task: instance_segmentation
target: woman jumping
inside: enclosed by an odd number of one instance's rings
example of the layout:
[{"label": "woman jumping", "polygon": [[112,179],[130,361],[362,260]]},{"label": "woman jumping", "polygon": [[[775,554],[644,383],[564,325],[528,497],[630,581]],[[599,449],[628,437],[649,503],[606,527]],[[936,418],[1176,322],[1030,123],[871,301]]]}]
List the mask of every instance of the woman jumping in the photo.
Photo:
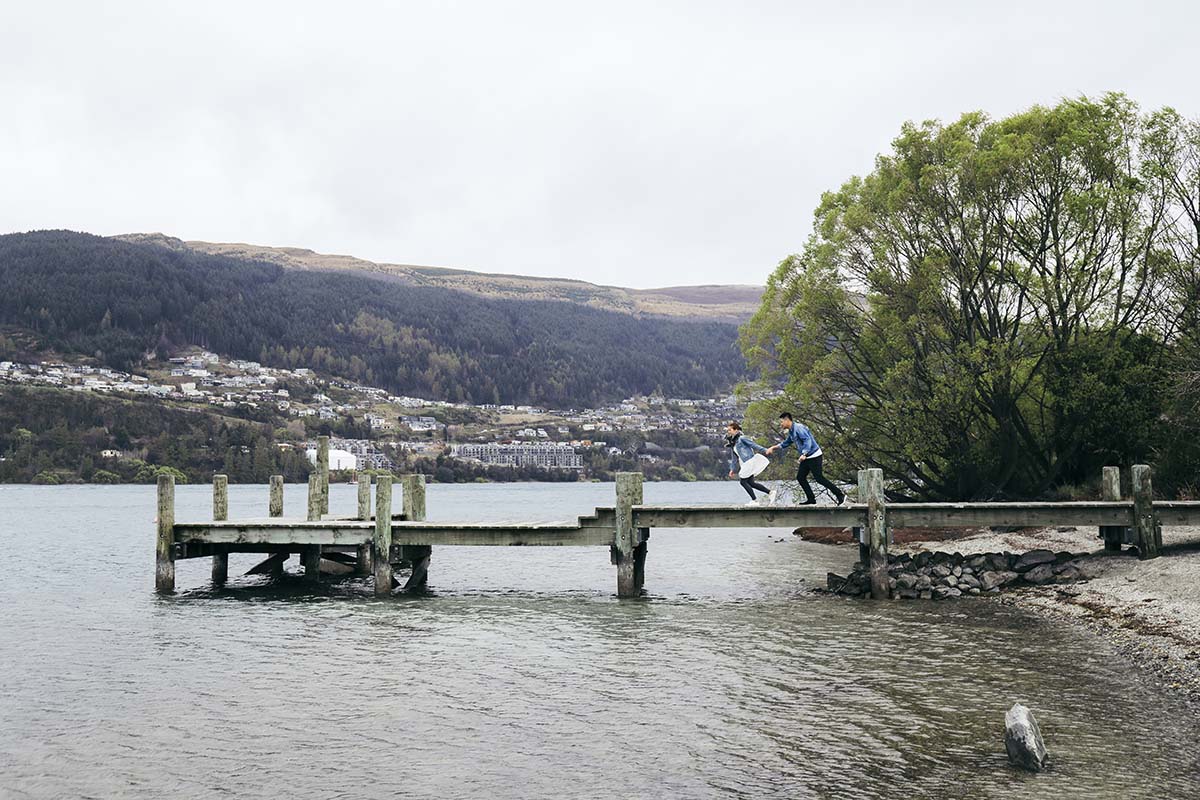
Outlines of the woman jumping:
[{"label": "woman jumping", "polygon": [[729,463],[730,469],[729,478],[740,478],[740,483],[751,498],[747,505],[759,505],[761,500],[755,496],[755,489],[767,496],[768,504],[774,501],[774,491],[753,479],[762,469],[747,468],[747,463],[754,459],[756,453],[765,455],[767,450],[742,433],[741,425],[736,422],[730,422],[727,427],[727,434],[725,438],[726,447],[731,448],[732,452]]}]

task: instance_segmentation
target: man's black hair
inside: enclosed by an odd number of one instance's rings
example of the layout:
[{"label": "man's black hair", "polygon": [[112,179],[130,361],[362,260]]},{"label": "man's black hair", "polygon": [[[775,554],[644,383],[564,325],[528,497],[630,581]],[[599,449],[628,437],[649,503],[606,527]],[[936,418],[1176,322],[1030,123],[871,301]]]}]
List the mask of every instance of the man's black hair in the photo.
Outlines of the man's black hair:
[{"label": "man's black hair", "polygon": [[786,419],[793,422],[793,415],[789,412],[784,412],[780,414],[780,419]]}]

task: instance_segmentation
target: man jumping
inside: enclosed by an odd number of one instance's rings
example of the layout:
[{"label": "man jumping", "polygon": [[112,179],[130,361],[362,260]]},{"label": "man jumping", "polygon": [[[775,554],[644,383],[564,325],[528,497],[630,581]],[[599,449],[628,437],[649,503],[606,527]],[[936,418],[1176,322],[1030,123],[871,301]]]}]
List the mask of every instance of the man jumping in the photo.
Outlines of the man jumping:
[{"label": "man jumping", "polygon": [[792,445],[799,453],[799,464],[796,478],[806,497],[806,501],[799,505],[815,504],[816,500],[807,479],[810,472],[816,482],[827,489],[835,496],[837,506],[845,501],[845,494],[834,484],[826,479],[822,473],[823,454],[819,445],[808,427],[794,421],[791,413],[785,412],[780,415],[779,422],[785,437],[782,441],[766,450],[768,455]]}]

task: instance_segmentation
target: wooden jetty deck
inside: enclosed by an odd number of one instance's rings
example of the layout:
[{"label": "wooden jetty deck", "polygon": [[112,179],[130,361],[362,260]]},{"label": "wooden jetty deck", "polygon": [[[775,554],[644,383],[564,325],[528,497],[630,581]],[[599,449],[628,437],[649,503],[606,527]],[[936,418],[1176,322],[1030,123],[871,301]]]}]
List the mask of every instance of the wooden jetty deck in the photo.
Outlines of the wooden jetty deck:
[{"label": "wooden jetty deck", "polygon": [[840,506],[644,505],[641,473],[622,473],[617,476],[615,505],[565,523],[455,523],[426,521],[424,475],[403,476],[401,512],[393,513],[393,477],[378,476],[372,504],[371,477],[359,477],[357,516],[337,519],[328,515],[328,440],[320,437],[317,470],[309,477],[307,519],[283,519],[282,477],[271,478],[267,518],[228,520],[227,481],[224,475],[214,476],[212,521],[176,522],[174,512],[174,478],[159,477],[156,562],[156,589],[162,593],[175,590],[175,560],[211,556],[213,584],[222,585],[227,579],[229,553],[264,553],[268,557],[250,572],[279,574],[290,555],[299,554],[306,577],[319,581],[322,570],[373,576],[375,595],[389,596],[399,584],[393,575],[397,569],[409,569],[405,592],[425,588],[433,546],[552,546],[607,547],[617,572],[617,595],[624,598],[640,595],[644,586],[647,548],[652,528],[781,528],[848,527],[855,530],[860,544],[860,558],[871,567],[873,597],[888,597],[887,554],[891,527],[971,527],[1096,526],[1108,550],[1119,550],[1123,544],[1136,545],[1140,558],[1156,558],[1161,547],[1161,526],[1200,525],[1200,502],[1154,502],[1148,466],[1132,467],[1133,499],[1121,500],[1118,468],[1105,467],[1102,501],[1023,503],[885,503],[882,471],[875,469],[859,471],[859,502]]}]

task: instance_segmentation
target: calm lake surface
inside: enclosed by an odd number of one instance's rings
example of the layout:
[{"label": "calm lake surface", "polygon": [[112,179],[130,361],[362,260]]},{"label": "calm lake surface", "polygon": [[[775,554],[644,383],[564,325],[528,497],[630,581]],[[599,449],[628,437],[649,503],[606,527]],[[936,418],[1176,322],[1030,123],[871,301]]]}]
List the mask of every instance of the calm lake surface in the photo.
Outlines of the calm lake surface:
[{"label": "calm lake surface", "polygon": [[[607,550],[594,548],[434,548],[429,597],[374,600],[365,578],[330,582],[314,590],[296,575],[278,584],[240,576],[257,558],[232,555],[228,588],[211,590],[208,559],[178,562],[177,594],[163,599],[153,594],[154,487],[8,487],[0,487],[0,543],[6,565],[0,583],[0,797],[475,798],[1135,798],[1200,797],[1200,724],[1180,706],[1143,687],[1137,672],[1089,634],[1027,617],[991,602],[875,603],[810,595],[829,569],[847,569],[853,550],[800,542],[785,531],[655,531],[649,544],[646,599],[617,602]],[[565,519],[613,502],[612,484],[430,485],[429,519]],[[1004,711],[1019,699],[1039,717],[1053,762],[1050,772],[1028,777],[1006,766],[1002,737]],[[646,502],[741,502],[741,490],[732,484],[646,484]],[[267,487],[231,486],[230,517],[266,515]],[[177,519],[205,519],[212,509],[208,486],[179,487]],[[354,486],[332,486],[332,512],[353,513]],[[288,486],[285,514],[302,514],[304,487]]]}]

